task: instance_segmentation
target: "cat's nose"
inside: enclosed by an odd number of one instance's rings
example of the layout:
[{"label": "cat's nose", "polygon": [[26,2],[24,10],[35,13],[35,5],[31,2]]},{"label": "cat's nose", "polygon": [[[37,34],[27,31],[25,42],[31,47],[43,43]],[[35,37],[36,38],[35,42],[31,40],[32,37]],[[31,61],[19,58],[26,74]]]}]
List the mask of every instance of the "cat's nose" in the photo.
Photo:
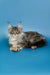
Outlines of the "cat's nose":
[{"label": "cat's nose", "polygon": [[15,34],[16,36],[16,31]]}]

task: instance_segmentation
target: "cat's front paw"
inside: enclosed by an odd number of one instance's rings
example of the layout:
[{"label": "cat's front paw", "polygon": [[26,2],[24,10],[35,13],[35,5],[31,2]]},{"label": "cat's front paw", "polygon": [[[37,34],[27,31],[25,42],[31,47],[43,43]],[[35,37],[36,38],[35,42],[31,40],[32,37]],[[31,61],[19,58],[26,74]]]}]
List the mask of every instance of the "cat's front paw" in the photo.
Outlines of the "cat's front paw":
[{"label": "cat's front paw", "polygon": [[17,48],[17,51],[21,51],[19,50],[23,49],[22,46],[21,48]]},{"label": "cat's front paw", "polygon": [[17,51],[17,49],[16,48],[12,48],[11,46],[10,51]]},{"label": "cat's front paw", "polygon": [[11,51],[14,49],[10,48],[10,52]]},{"label": "cat's front paw", "polygon": [[24,48],[21,47],[17,47],[19,48],[14,47],[10,47],[10,51],[19,51]]}]

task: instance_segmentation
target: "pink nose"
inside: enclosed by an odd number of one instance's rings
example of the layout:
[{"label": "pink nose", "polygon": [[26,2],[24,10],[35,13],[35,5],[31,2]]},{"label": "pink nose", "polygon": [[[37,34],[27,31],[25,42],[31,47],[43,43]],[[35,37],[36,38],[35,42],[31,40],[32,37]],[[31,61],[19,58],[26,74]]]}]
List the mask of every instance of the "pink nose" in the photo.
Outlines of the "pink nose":
[{"label": "pink nose", "polygon": [[16,36],[16,33],[15,34]]}]

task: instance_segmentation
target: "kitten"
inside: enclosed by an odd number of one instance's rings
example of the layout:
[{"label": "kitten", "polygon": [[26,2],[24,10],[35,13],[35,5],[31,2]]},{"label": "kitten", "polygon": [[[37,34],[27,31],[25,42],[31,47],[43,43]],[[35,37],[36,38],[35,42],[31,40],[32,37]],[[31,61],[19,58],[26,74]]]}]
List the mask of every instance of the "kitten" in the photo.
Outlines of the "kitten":
[{"label": "kitten", "polygon": [[9,37],[10,50],[14,51],[18,51],[24,48],[32,48],[33,49],[44,46],[45,44],[46,46],[46,38],[40,34],[36,32],[30,32],[32,31],[28,32],[22,32],[22,24],[21,21],[18,25],[18,26],[15,27],[11,26],[12,25],[8,23]]}]

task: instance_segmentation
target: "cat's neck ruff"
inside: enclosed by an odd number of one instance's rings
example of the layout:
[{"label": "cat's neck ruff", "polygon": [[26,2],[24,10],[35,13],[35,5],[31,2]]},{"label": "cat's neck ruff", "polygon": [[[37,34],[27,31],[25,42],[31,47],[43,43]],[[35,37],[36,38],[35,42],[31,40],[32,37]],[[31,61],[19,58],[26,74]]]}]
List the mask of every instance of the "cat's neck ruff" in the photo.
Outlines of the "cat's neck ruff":
[{"label": "cat's neck ruff", "polygon": [[22,33],[14,35],[13,33],[13,35],[9,34],[9,42],[10,44],[14,44],[24,41],[22,39],[24,35],[25,37],[25,35],[22,31]]},{"label": "cat's neck ruff", "polygon": [[25,36],[25,34],[23,32],[19,34],[14,35],[16,34],[11,35],[13,34],[9,34],[9,40],[14,41],[12,40],[17,40],[18,41],[22,40],[23,36]]}]

